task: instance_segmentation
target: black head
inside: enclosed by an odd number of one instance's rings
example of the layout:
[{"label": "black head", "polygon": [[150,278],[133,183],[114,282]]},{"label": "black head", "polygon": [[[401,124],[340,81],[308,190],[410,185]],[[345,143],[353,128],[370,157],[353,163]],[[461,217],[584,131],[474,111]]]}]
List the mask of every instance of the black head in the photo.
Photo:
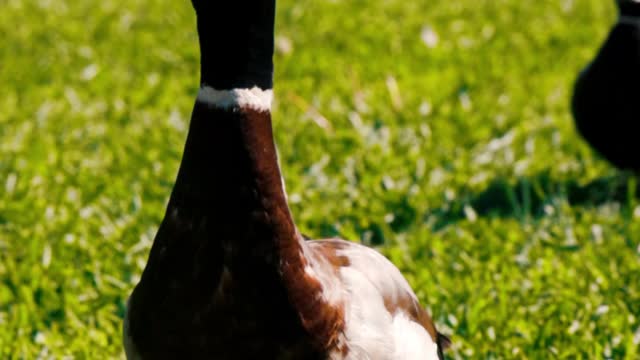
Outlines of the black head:
[{"label": "black head", "polygon": [[621,15],[626,16],[640,16],[640,1],[636,0],[616,0],[619,10]]},{"label": "black head", "polygon": [[257,86],[263,89],[267,89],[272,87],[273,64],[272,60],[274,44],[275,0],[191,0],[197,15],[197,22],[201,51],[201,62],[202,82],[217,89],[246,88]]}]

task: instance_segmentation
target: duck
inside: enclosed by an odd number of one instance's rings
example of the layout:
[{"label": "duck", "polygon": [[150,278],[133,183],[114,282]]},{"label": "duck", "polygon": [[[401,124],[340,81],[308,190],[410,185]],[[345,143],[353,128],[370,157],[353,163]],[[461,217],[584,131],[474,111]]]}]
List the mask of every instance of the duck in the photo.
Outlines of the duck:
[{"label": "duck", "polygon": [[396,266],[377,251],[357,243],[339,239],[305,240],[295,224],[287,202],[273,135],[272,120],[275,0],[245,0],[223,1],[191,0],[196,13],[200,52],[200,86],[193,109],[182,159],[163,219],[157,231],[144,269],[128,300],[123,329],[124,350],[128,360],[169,359],[312,359],[441,360],[451,340],[436,329],[434,322]]},{"label": "duck", "polygon": [[633,173],[640,173],[640,144],[637,140],[636,127],[640,121],[640,109],[637,102],[637,89],[640,82],[640,2],[636,0],[616,0],[619,16],[604,43],[593,60],[579,75],[575,82],[571,104],[571,108],[577,130],[587,143],[614,166]]}]

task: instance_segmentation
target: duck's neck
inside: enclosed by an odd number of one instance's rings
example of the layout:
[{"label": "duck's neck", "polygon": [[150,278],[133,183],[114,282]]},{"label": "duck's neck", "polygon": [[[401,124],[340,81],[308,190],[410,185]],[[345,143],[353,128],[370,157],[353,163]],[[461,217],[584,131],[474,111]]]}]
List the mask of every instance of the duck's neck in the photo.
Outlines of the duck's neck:
[{"label": "duck's neck", "polygon": [[[244,1],[240,0],[230,1],[218,1],[194,0],[197,14],[197,25],[199,36],[201,52],[201,82],[217,89],[252,88],[256,86],[262,89],[272,89],[272,84],[274,39],[275,0]],[[197,2],[206,3],[201,5]]]},{"label": "duck's neck", "polygon": [[202,58],[201,88],[195,104],[182,162],[166,216],[186,217],[190,226],[208,229],[205,241],[220,241],[225,249],[232,248],[233,256],[253,254],[256,258],[278,260],[280,247],[297,242],[298,235],[289,211],[282,183],[272,131],[271,117],[273,36],[275,0],[253,2],[253,8],[243,7],[241,1],[220,1],[196,6]]},{"label": "duck's neck", "polygon": [[[335,342],[343,323],[342,308],[325,300],[322,286],[311,270],[314,260],[305,256],[308,251],[291,218],[282,183],[272,131],[270,107],[271,101],[273,40],[275,0],[236,0],[230,1],[192,0],[197,13],[202,57],[201,88],[195,104],[182,162],[166,214],[153,246],[148,264],[141,281],[153,284],[162,292],[168,285],[202,293],[202,299],[212,299],[221,287],[231,293],[226,300],[238,306],[244,301],[254,305],[264,303],[270,312],[281,307],[293,311],[318,348],[325,349]],[[223,271],[229,271],[231,278],[225,276]]]}]

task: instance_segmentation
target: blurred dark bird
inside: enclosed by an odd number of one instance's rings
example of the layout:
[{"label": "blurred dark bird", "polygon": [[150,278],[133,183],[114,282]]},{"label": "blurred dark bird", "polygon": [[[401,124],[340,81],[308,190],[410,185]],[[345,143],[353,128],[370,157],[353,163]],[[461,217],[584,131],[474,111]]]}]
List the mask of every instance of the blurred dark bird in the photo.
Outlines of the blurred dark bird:
[{"label": "blurred dark bird", "polygon": [[127,358],[131,360],[194,359],[238,360],[251,359],[323,359],[435,360],[444,358],[442,352],[450,340],[437,332],[433,322],[398,269],[378,252],[358,244],[338,239],[305,241],[293,222],[287,202],[272,133],[271,117],[275,0],[237,0],[229,1],[191,0],[196,11],[201,54],[201,80],[180,168],[166,212],[155,239],[144,271],[129,300],[124,326],[124,342]]},{"label": "blurred dark bird", "polygon": [[572,110],[578,131],[596,151],[618,168],[627,170],[640,171],[640,140],[637,127],[640,123],[640,2],[629,0],[618,0],[619,18],[593,62],[584,69],[576,81],[572,103]]}]

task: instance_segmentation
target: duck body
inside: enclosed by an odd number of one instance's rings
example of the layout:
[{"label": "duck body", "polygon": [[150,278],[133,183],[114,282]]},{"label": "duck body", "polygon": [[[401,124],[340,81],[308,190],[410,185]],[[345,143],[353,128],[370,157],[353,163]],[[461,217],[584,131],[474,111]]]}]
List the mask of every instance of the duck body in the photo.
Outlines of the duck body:
[{"label": "duck body", "polygon": [[638,101],[638,84],[640,84],[640,3],[628,0],[619,0],[620,16],[618,23],[614,26],[604,44],[595,58],[580,74],[575,84],[572,102],[572,110],[577,130],[594,149],[615,166],[622,169],[640,171],[640,144],[637,140],[640,121],[640,107]]},{"label": "duck body", "polygon": [[[129,359],[255,359],[258,353],[261,359],[328,359],[431,360],[442,359],[442,351],[449,341],[437,332],[427,312],[422,308],[413,292],[396,267],[376,251],[352,242],[336,239],[307,241],[304,250],[311,263],[305,271],[308,276],[318,280],[323,286],[322,300],[339,308],[343,316],[331,336],[336,340],[326,348],[318,347],[313,335],[306,332],[286,295],[286,286],[282,286],[280,278],[267,266],[261,269],[243,267],[242,272],[223,268],[216,270],[203,265],[203,278],[185,274],[173,279],[173,284],[183,284],[177,289],[169,289],[164,284],[155,289],[156,301],[147,300],[133,292],[129,306],[129,314],[136,314],[136,319],[128,318],[125,327],[125,342]],[[202,296],[202,285],[208,282],[211,286],[206,290],[214,295]],[[212,280],[208,274],[220,273],[218,281]],[[262,271],[263,276],[256,277],[254,271]],[[167,284],[168,277],[163,276],[161,283]],[[130,323],[143,325],[134,329]]]},{"label": "duck body", "polygon": [[201,53],[201,87],[195,103],[182,161],[164,218],[155,237],[145,269],[129,300],[124,326],[124,346],[128,360],[198,359],[242,360],[246,359],[415,360],[442,359],[442,352],[449,340],[438,333],[431,319],[397,268],[379,253],[364,246],[338,239],[305,241],[295,226],[288,207],[273,137],[271,120],[273,33],[276,0],[240,0],[214,3],[203,0],[192,0],[197,13]]}]

